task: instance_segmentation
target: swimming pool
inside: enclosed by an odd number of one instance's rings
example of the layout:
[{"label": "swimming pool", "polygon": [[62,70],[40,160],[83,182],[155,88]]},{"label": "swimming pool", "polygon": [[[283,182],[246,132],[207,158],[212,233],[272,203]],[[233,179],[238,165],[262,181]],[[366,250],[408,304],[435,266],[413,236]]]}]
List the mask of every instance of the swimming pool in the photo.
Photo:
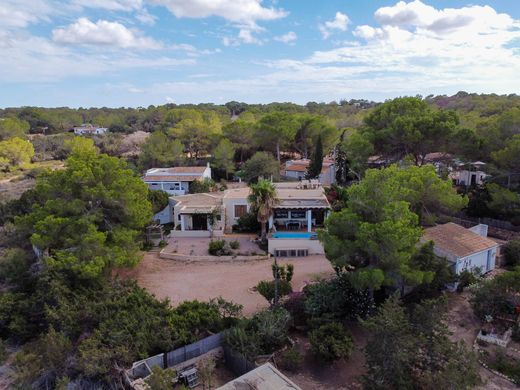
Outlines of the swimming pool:
[{"label": "swimming pool", "polygon": [[316,235],[316,233],[308,232],[276,232],[272,234],[273,239],[274,238],[283,239],[310,239],[311,237]]}]

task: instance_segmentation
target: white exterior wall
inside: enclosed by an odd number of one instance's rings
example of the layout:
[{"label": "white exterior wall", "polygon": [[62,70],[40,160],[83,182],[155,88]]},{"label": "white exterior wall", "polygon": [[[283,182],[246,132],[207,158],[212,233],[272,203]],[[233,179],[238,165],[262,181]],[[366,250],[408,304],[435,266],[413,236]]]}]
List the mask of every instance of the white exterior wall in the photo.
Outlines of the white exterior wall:
[{"label": "white exterior wall", "polygon": [[225,224],[225,229],[230,230],[237,222],[239,218],[234,215],[235,209],[234,205],[245,205],[247,208],[247,212],[251,211],[250,210],[250,205],[247,200],[248,199],[242,198],[243,199],[237,198],[223,198],[224,213],[223,220]]},{"label": "white exterior wall", "polygon": [[[156,190],[161,190],[166,192],[170,195],[176,196],[188,194],[189,192],[189,182],[169,182],[158,181],[154,182],[147,182],[149,189]],[[171,189],[172,187],[176,187],[177,185],[181,188],[177,190]]]},{"label": "white exterior wall", "polygon": [[307,249],[309,255],[318,254],[325,254],[323,246],[319,240],[304,239],[270,238],[268,238],[268,252],[273,255],[277,249]]},{"label": "white exterior wall", "polygon": [[480,171],[475,171],[461,170],[463,171],[459,171],[455,174],[457,175],[457,180],[456,180],[458,185],[467,185],[467,186],[471,185],[471,179],[472,175],[475,175],[476,184],[481,185],[485,179],[486,175],[484,172]]},{"label": "white exterior wall", "polygon": [[170,205],[168,205],[168,206],[159,212],[154,215],[153,220],[155,221],[159,221],[160,224],[164,224],[173,222],[173,217],[172,210]]},{"label": "white exterior wall", "polygon": [[[497,251],[497,247],[495,247],[485,251],[479,252],[463,258],[458,259],[456,265],[456,273],[459,274],[465,270],[471,270],[477,268],[483,273],[489,272],[495,268],[496,255]],[[488,257],[489,259],[489,268],[488,265]]]}]

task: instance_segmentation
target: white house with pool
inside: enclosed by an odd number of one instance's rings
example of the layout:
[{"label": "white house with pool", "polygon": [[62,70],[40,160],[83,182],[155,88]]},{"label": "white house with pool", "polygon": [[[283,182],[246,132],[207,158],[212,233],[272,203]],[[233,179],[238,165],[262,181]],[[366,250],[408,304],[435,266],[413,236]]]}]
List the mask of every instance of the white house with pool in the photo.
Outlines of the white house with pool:
[{"label": "white house with pool", "polygon": [[[268,251],[273,255],[283,257],[297,257],[315,254],[323,254],[324,250],[321,244],[317,239],[316,229],[322,226],[331,209],[330,205],[320,184],[306,181],[286,183],[274,183],[279,201],[268,223]],[[251,206],[247,200],[251,190],[247,187],[215,193],[176,196],[172,197],[171,220],[176,221],[176,228],[171,234],[175,237],[213,237],[231,233],[239,218],[251,211]]]}]

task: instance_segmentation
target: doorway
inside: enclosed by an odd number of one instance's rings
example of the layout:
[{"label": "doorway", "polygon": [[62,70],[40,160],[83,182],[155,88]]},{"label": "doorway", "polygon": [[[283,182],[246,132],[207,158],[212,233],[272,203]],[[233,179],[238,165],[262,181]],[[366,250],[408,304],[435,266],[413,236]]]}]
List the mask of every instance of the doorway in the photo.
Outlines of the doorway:
[{"label": "doorway", "polygon": [[192,217],[192,222],[193,230],[199,230],[197,231],[204,230],[208,230],[208,215],[206,214],[193,214]]}]

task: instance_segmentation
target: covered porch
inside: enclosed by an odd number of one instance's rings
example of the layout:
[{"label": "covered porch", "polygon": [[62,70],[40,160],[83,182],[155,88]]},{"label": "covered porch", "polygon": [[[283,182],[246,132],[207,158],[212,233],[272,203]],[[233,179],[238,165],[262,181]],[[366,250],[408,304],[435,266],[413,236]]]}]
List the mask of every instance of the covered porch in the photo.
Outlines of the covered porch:
[{"label": "covered porch", "polygon": [[175,237],[209,237],[212,235],[223,235],[223,227],[220,207],[212,206],[208,206],[206,207],[182,207],[177,213],[177,218],[178,224],[176,230],[172,231],[172,235]]},{"label": "covered porch", "polygon": [[269,220],[269,231],[299,231],[312,232],[316,229],[314,228],[323,226],[324,221],[327,217],[329,213],[329,207],[276,207]]}]

